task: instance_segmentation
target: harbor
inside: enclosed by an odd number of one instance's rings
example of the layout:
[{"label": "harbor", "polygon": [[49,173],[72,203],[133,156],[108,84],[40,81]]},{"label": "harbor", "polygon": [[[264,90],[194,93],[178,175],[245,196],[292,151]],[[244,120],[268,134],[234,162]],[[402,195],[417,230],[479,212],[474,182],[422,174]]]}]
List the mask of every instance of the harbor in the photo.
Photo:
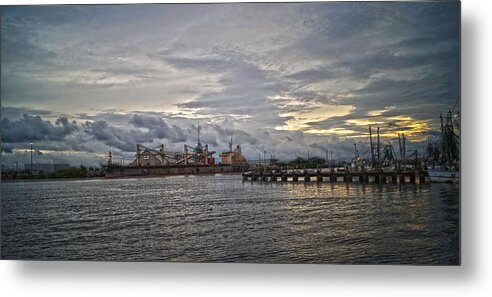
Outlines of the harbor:
[{"label": "harbor", "polygon": [[421,151],[417,149],[407,151],[407,138],[404,133],[397,134],[397,143],[396,147],[389,141],[382,143],[380,135],[380,127],[368,127],[368,140],[369,148],[365,151],[359,151],[354,142],[354,157],[348,163],[344,160],[335,165],[333,158],[328,159],[328,150],[326,150],[326,158],[313,158],[317,162],[315,168],[309,157],[303,167],[283,164],[272,156],[267,164],[266,156],[261,160],[260,155],[257,161],[249,163],[244,155],[239,144],[234,148],[232,137],[229,142],[229,149],[219,154],[221,160],[217,162],[214,156],[216,152],[210,149],[208,144],[202,145],[200,138],[200,125],[197,126],[197,144],[193,146],[184,144],[182,152],[167,152],[163,144],[155,148],[151,148],[140,144],[136,144],[135,159],[126,166],[122,164],[113,164],[113,152],[109,151],[107,164],[103,166],[106,178],[133,177],[146,177],[184,175],[242,174],[242,181],[261,182],[330,182],[387,184],[385,183],[402,184],[420,184],[430,182],[446,182],[455,183],[459,182],[459,137],[456,131],[458,127],[453,121],[454,108],[444,116],[440,115],[441,134],[437,141],[428,140],[427,147]]},{"label": "harbor", "polygon": [[243,181],[260,182],[328,182],[332,183],[341,182],[347,183],[382,184],[390,183],[395,184],[419,184],[433,182],[459,183],[459,137],[456,132],[457,128],[453,121],[453,109],[444,116],[440,114],[441,134],[436,142],[428,141],[426,150],[419,159],[419,150],[414,150],[407,153],[407,140],[404,133],[398,135],[397,150],[399,154],[396,153],[393,145],[388,143],[383,145],[380,140],[380,130],[378,126],[373,136],[373,129],[369,125],[369,140],[368,159],[363,157],[364,153],[357,150],[356,144],[354,144],[354,157],[350,163],[343,161],[335,167],[332,157],[328,165],[328,151],[326,151],[326,157],[324,164],[318,164],[316,168],[303,166],[305,168],[278,165],[271,161],[268,166],[259,162],[255,168],[242,174]]}]

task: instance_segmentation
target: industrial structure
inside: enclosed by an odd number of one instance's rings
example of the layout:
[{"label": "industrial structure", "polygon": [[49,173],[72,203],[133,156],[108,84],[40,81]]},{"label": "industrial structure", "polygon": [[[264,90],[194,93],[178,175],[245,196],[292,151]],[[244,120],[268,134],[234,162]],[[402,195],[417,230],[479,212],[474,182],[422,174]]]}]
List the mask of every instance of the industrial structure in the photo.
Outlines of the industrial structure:
[{"label": "industrial structure", "polygon": [[220,154],[221,160],[217,165],[214,157],[215,151],[210,150],[208,144],[202,145],[200,141],[200,126],[198,126],[198,140],[195,146],[184,144],[183,151],[179,152],[166,151],[163,144],[154,148],[147,147],[141,144],[136,144],[136,151],[135,158],[131,163],[126,166],[114,164],[112,158],[112,153],[110,150],[107,165],[102,167],[105,167],[105,177],[142,176],[188,175],[203,174],[228,173],[233,173],[242,172],[248,168],[248,164],[241,151],[240,145],[237,145],[233,151],[232,146],[232,137],[229,146],[229,151]]},{"label": "industrial structure", "polygon": [[220,154],[221,162],[221,164],[225,165],[242,166],[246,164],[247,162],[245,158],[242,154],[241,148],[238,144],[234,150],[233,147],[232,137],[229,143],[229,151],[224,152]]}]

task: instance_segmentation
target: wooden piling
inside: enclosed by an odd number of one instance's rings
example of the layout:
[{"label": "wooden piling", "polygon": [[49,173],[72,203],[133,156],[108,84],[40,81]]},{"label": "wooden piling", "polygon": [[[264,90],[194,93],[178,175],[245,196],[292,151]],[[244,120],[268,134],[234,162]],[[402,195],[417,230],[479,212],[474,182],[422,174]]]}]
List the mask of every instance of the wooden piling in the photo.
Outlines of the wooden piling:
[{"label": "wooden piling", "polygon": [[353,181],[352,175],[348,174],[346,175],[345,176],[345,182],[352,183]]},{"label": "wooden piling", "polygon": [[243,181],[268,181],[272,182],[279,181],[290,181],[297,182],[299,181],[310,182],[314,181],[319,182],[323,182],[325,179],[330,182],[339,182],[354,183],[356,178],[359,183],[371,183],[380,184],[391,183],[395,184],[414,183],[424,183],[428,181],[426,178],[425,172],[419,171],[404,172],[398,171],[387,171],[383,172],[379,171],[353,171],[338,172],[332,171],[330,173],[319,170],[312,172],[307,170],[302,172],[293,171],[267,172],[265,171],[245,173],[241,176]]}]

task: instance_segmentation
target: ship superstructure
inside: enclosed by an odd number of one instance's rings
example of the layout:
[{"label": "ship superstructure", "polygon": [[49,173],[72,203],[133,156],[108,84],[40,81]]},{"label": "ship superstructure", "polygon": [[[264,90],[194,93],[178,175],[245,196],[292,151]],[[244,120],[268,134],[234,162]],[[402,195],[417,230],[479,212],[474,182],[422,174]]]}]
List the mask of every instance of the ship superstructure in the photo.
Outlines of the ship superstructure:
[{"label": "ship superstructure", "polygon": [[241,148],[238,144],[234,150],[233,148],[233,144],[232,137],[229,143],[229,151],[222,152],[220,155],[221,160],[221,164],[225,165],[240,166],[247,164],[247,162],[245,158],[242,154]]}]

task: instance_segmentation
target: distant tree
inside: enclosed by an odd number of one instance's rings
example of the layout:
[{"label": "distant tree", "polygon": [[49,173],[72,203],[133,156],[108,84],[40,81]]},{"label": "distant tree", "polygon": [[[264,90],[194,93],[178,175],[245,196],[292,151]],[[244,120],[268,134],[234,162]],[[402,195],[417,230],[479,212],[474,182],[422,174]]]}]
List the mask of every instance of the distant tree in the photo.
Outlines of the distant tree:
[{"label": "distant tree", "polygon": [[297,157],[297,158],[288,162],[291,164],[297,164],[295,165],[301,164],[305,164],[306,162],[306,160],[305,159],[301,157]]},{"label": "distant tree", "polygon": [[311,157],[308,161],[309,164],[318,165],[324,165],[325,163],[325,159],[320,157]]}]

